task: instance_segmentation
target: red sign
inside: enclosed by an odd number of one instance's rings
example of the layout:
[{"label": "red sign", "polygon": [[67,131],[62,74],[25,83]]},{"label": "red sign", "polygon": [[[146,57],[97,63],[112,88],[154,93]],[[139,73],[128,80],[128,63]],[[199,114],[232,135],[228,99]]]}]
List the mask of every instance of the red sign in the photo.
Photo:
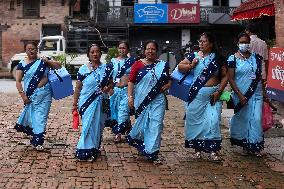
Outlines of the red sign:
[{"label": "red sign", "polygon": [[200,6],[196,4],[178,4],[172,3],[174,4],[168,4],[168,23],[200,23]]},{"label": "red sign", "polygon": [[269,64],[267,82],[267,95],[273,99],[284,102],[284,48],[271,48],[269,54]]}]

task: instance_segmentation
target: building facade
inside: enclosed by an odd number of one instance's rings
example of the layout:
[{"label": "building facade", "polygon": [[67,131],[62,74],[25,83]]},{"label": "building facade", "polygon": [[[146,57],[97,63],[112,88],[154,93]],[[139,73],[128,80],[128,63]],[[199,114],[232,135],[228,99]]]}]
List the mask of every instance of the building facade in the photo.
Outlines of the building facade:
[{"label": "building facade", "polygon": [[[135,1],[123,0],[108,0],[108,12],[104,12],[102,11],[96,14],[97,11],[93,11],[92,18],[98,23],[98,27],[102,23],[112,23],[112,25],[120,23],[120,27],[125,27],[127,31],[127,38],[130,42],[131,45],[134,50],[140,48],[145,40],[156,40],[161,47],[161,49],[169,45],[175,54],[179,54],[181,47],[186,45],[190,41],[194,44],[196,44],[200,34],[206,31],[209,31],[213,33],[217,36],[218,46],[222,49],[224,54],[226,55],[232,52],[235,48],[234,41],[235,36],[241,31],[243,30],[239,23],[231,22],[231,15],[234,9],[240,5],[242,1],[240,0],[139,0]],[[156,22],[148,21],[137,22],[137,14],[140,14],[134,9],[138,6],[148,5],[146,4],[151,4],[148,6],[160,6],[160,4],[166,4],[170,6],[173,4],[177,5],[180,9],[186,10],[189,4],[196,5],[199,10],[196,16],[200,18],[199,21],[190,22]],[[169,18],[171,13],[167,12],[168,16]]]},{"label": "building facade", "polygon": [[275,24],[276,42],[276,46],[284,48],[284,15],[284,0],[275,0]]},{"label": "building facade", "polygon": [[30,40],[39,41],[41,35],[52,35],[59,34],[65,30],[65,17],[69,15],[69,5],[67,1],[63,0],[0,0],[0,62],[2,62],[2,66],[6,66],[10,59],[14,54],[19,53],[24,51],[24,45],[26,41]]},{"label": "building facade", "polygon": [[[230,21],[231,14],[235,8],[241,4],[242,0],[68,0],[10,0],[8,1],[0,0],[0,61],[2,60],[2,66],[6,66],[10,58],[16,53],[23,52],[25,40],[40,40],[40,36],[47,35],[54,35],[64,31],[64,35],[67,41],[67,52],[84,53],[88,45],[95,43],[108,47],[116,46],[119,40],[129,40],[132,53],[136,52],[146,40],[154,40],[158,42],[161,48],[170,47],[175,54],[179,56],[181,48],[190,41],[196,45],[200,34],[206,31],[214,33],[217,38],[218,44],[225,55],[230,53],[235,49],[234,39],[237,34],[244,29],[238,23]],[[150,4],[154,7],[161,6],[176,7],[183,11],[183,14],[188,15],[194,14],[198,19],[191,21],[167,21],[163,23],[147,21],[140,22],[135,18],[138,14],[135,10],[135,8]],[[172,14],[166,13],[167,19]],[[192,9],[187,10],[188,7]]]}]

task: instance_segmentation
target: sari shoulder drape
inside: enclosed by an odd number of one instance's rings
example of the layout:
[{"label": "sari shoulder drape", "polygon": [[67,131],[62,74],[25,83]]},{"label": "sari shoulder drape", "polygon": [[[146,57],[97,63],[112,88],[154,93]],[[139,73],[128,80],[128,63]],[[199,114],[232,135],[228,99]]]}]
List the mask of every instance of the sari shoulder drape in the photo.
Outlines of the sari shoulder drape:
[{"label": "sari shoulder drape", "polygon": [[202,65],[200,61],[201,61],[200,57],[197,59],[199,59],[199,63],[197,64],[202,66],[198,68],[202,71],[198,73],[200,74],[195,74],[195,79],[190,88],[188,93],[189,95],[189,99],[188,104],[190,104],[194,99],[198,93],[199,91],[207,82],[215,73],[219,68],[218,64],[216,61],[216,57],[215,53],[211,53],[209,56],[208,64],[206,65],[203,63]]},{"label": "sari shoulder drape", "polygon": [[26,63],[23,61],[20,62],[20,64],[17,69],[21,70],[24,72],[24,76],[25,90],[26,95],[29,99],[33,95],[38,85],[44,76],[45,72],[46,74],[47,67],[45,63],[40,59],[35,60],[35,61],[28,64],[24,64]]},{"label": "sari shoulder drape", "polygon": [[[80,115],[82,116],[91,103],[99,96],[103,94],[102,89],[103,88],[108,85],[110,80],[111,80],[112,69],[112,65],[110,64],[101,64],[97,69],[99,70],[92,71],[88,70],[87,66],[86,65],[82,66],[81,70],[79,70],[80,76],[79,73],[77,77],[82,78],[85,80],[85,81],[83,82],[90,82],[95,81],[97,82],[94,82],[93,90],[91,91],[88,97],[80,107],[79,110]],[[90,77],[90,80],[86,80],[87,77]]]},{"label": "sari shoulder drape", "polygon": [[[155,76],[151,78],[154,80],[156,80],[155,85],[151,88],[146,96],[141,102],[138,107],[135,111],[135,117],[138,118],[139,116],[148,105],[160,94],[161,94],[161,90],[162,86],[166,84],[169,80],[167,73],[168,66],[167,65],[165,61],[159,60],[156,64],[152,66],[142,70],[140,77],[140,81],[142,81],[144,77],[148,74],[151,74]],[[136,85],[142,85],[145,83],[140,83],[138,79],[138,84]],[[141,93],[144,91],[140,91]]]},{"label": "sari shoulder drape", "polygon": [[[256,66],[255,76],[256,76],[254,80],[253,78],[249,87],[245,93],[244,95],[247,99],[248,100],[252,97],[256,90],[259,82],[261,79],[262,78],[261,75],[262,69],[261,71],[262,65],[262,57],[259,55],[255,53],[254,52],[251,56],[254,58],[251,60],[255,60]],[[244,106],[239,102],[235,105],[234,110],[235,114],[236,113]]]}]

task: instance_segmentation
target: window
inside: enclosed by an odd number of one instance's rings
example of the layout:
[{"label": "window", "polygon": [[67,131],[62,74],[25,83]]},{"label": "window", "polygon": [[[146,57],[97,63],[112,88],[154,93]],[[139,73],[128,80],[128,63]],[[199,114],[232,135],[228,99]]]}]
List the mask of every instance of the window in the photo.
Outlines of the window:
[{"label": "window", "polygon": [[59,24],[43,24],[42,27],[42,35],[44,36],[48,36],[61,35],[61,25]]},{"label": "window", "polygon": [[44,0],[42,0],[42,6],[45,6],[46,5],[46,1]]},{"label": "window", "polygon": [[122,6],[134,6],[134,3],[138,2],[135,0],[122,0]]},{"label": "window", "polygon": [[21,0],[17,0],[17,6],[20,6],[21,4]]},{"label": "window", "polygon": [[10,1],[10,6],[9,10],[15,10],[14,1],[12,1],[14,0]]},{"label": "window", "polygon": [[178,3],[178,0],[161,0],[162,3]]},{"label": "window", "polygon": [[229,0],[213,0],[213,6],[229,6]]},{"label": "window", "polygon": [[40,9],[40,1],[36,0],[24,0],[23,3],[24,3],[23,6],[23,16],[26,17],[39,17]]},{"label": "window", "polygon": [[65,4],[65,0],[61,0],[61,6],[64,6]]},{"label": "window", "polygon": [[57,49],[57,41],[59,40],[45,40],[41,42],[40,47],[39,46],[40,51],[56,51]]}]

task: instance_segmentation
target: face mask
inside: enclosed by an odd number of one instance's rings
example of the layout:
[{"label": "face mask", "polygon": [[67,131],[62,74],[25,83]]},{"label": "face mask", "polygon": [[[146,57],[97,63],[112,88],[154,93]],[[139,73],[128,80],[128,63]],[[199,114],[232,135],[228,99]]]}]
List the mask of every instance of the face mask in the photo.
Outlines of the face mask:
[{"label": "face mask", "polygon": [[238,47],[239,45],[239,49],[241,52],[245,52],[249,51],[250,45],[251,44],[239,44]]}]

